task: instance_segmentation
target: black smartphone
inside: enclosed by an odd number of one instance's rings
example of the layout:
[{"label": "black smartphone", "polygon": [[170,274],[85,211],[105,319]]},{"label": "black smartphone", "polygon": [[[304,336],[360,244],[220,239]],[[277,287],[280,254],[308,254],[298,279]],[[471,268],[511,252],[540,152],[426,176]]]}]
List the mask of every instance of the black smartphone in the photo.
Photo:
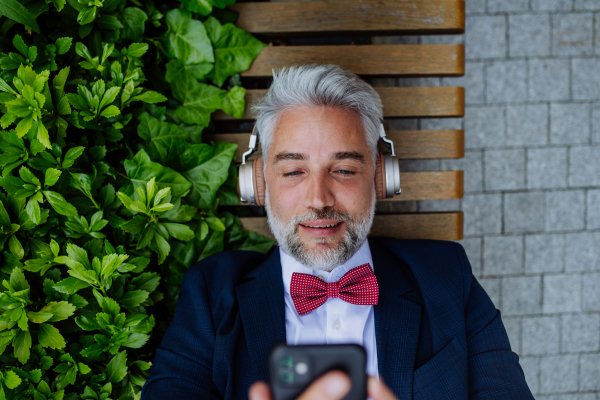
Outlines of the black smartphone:
[{"label": "black smartphone", "polygon": [[273,400],[294,400],[316,379],[325,373],[334,370],[338,370],[347,374],[352,382],[352,388],[344,400],[365,400],[367,396],[366,353],[364,347],[354,344],[332,345],[312,345],[290,346],[281,344],[275,346],[271,351],[269,358],[269,369]]}]

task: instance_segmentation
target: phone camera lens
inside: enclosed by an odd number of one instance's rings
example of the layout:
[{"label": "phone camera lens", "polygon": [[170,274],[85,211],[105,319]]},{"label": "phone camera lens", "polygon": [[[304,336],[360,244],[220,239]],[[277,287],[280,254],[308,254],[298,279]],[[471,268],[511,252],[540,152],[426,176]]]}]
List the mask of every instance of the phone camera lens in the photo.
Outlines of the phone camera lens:
[{"label": "phone camera lens", "polygon": [[280,374],[280,380],[283,384],[292,385],[294,382],[294,376],[293,372],[282,371]]},{"label": "phone camera lens", "polygon": [[301,375],[305,375],[308,371],[308,366],[306,363],[302,362],[298,362],[295,367],[295,370],[297,374]]},{"label": "phone camera lens", "polygon": [[285,369],[291,369],[293,365],[293,361],[292,356],[287,356],[280,359],[280,366]]}]

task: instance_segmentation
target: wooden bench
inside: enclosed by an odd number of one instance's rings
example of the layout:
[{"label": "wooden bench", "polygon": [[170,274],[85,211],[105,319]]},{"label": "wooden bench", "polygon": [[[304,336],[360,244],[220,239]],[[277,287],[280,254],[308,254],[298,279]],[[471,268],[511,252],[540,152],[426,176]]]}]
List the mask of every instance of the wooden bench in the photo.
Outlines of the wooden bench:
[{"label": "wooden bench", "polygon": [[[236,25],[267,42],[284,43],[292,38],[303,37],[325,37],[442,34],[462,34],[465,28],[464,1],[449,0],[353,0],[349,1],[271,2],[243,3],[232,5],[230,9],[239,13]],[[326,63],[336,64],[367,79],[385,77],[435,77],[464,75],[464,47],[460,45],[370,45],[271,45],[266,47],[242,76],[246,82],[269,78],[273,69],[296,64]],[[384,118],[417,118],[464,117],[464,89],[460,87],[376,87],[384,106]],[[456,240],[463,238],[463,216],[461,212],[386,214],[376,216],[371,235],[393,236],[398,238]],[[460,130],[412,131],[388,131],[387,136],[394,141],[397,155],[401,159],[464,158],[464,132]],[[456,199],[463,197],[463,171],[458,171],[401,172],[402,194],[386,201]],[[210,140],[238,143],[238,161],[247,147],[249,137],[248,133],[219,133],[206,136]],[[272,237],[264,217],[241,218],[245,228]],[[246,94],[246,109],[242,123],[255,119],[249,106],[265,94],[266,89],[249,89]],[[223,112],[212,115],[218,126],[231,127],[234,119]]]}]

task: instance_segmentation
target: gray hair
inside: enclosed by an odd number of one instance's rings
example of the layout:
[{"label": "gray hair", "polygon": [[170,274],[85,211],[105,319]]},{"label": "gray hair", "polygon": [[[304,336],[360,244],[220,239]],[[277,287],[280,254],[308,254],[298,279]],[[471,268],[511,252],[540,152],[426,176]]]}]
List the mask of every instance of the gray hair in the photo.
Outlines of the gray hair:
[{"label": "gray hair", "polygon": [[375,163],[377,152],[377,144],[380,134],[380,124],[383,117],[383,107],[379,96],[372,86],[362,80],[351,72],[344,70],[336,65],[313,65],[285,67],[277,71],[273,70],[273,82],[267,93],[253,108],[257,115],[256,126],[260,134],[260,142],[265,160],[272,139],[272,135],[281,115],[287,110],[299,106],[317,107],[326,106],[354,110],[361,119],[368,143]]}]

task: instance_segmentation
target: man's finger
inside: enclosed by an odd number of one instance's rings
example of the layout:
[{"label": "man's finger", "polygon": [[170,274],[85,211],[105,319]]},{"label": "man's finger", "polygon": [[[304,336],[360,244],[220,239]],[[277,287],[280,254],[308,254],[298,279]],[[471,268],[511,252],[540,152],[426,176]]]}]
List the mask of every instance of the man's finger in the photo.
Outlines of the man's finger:
[{"label": "man's finger", "polygon": [[374,400],[399,400],[395,396],[393,392],[383,383],[383,380],[377,381],[377,379],[370,376],[368,379],[368,396]]},{"label": "man's finger", "polygon": [[262,382],[256,382],[250,387],[248,395],[250,400],[271,400],[271,396],[269,387],[266,383]]},{"label": "man's finger", "polygon": [[351,390],[351,382],[347,375],[338,371],[332,371],[315,380],[302,394],[297,400],[340,400]]}]

